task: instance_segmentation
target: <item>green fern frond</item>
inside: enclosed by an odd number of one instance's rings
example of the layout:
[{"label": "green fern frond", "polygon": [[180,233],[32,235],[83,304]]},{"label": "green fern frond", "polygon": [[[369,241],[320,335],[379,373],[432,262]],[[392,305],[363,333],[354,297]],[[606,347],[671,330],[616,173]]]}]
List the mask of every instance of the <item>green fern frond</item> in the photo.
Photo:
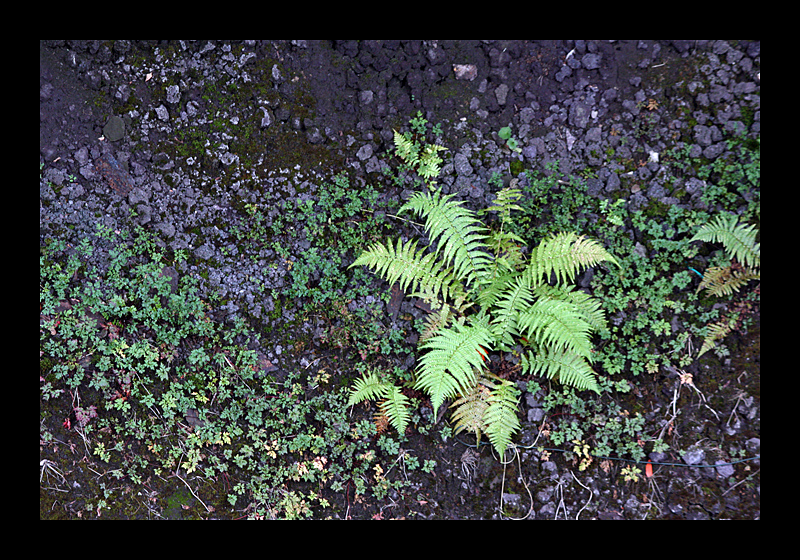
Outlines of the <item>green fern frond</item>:
[{"label": "green fern frond", "polygon": [[493,334],[501,350],[507,351],[516,344],[515,338],[519,336],[518,321],[520,312],[529,309],[534,299],[533,294],[521,277],[514,281],[505,283],[506,290],[502,292],[492,307],[494,319],[491,326]]},{"label": "green fern frond", "polygon": [[438,155],[438,151],[446,151],[445,147],[434,144],[426,145],[420,154],[420,146],[411,139],[400,133],[394,130],[395,154],[407,164],[412,167],[416,167],[417,171],[421,177],[432,183],[431,180],[438,176],[441,170],[440,165],[443,161]]},{"label": "green fern frond", "polygon": [[356,380],[350,390],[347,406],[352,406],[366,400],[374,400],[385,397],[389,384],[381,380],[376,372],[374,371]]},{"label": "green fern frond", "polygon": [[619,265],[616,259],[603,248],[597,241],[569,232],[561,232],[544,240],[535,248],[531,252],[529,265],[524,272],[527,281],[530,286],[536,286],[549,281],[551,274],[555,274],[558,283],[572,282],[580,270],[605,261]]},{"label": "green fern frond", "polygon": [[690,241],[720,242],[725,248],[727,253],[736,259],[746,267],[760,267],[760,243],[756,242],[757,229],[755,225],[738,224],[738,216],[721,214],[705,225],[692,237]]},{"label": "green fern frond", "polygon": [[475,369],[480,370],[484,365],[479,349],[492,347],[492,335],[487,326],[481,324],[462,326],[455,322],[451,328],[442,330],[419,346],[425,352],[420,360],[415,388],[425,390],[430,396],[435,415],[445,399],[454,397],[458,394],[467,394],[476,384]]},{"label": "green fern frond", "polygon": [[440,166],[443,160],[436,154],[440,151],[447,151],[443,146],[432,144],[426,146],[422,154],[419,159],[419,163],[417,171],[424,179],[430,181],[435,178],[440,174],[441,170]]},{"label": "green fern frond", "polygon": [[523,332],[528,340],[546,348],[554,350],[564,349],[583,357],[589,358],[591,354],[591,345],[590,336],[591,326],[584,318],[582,313],[577,309],[576,305],[571,302],[545,297],[539,299],[526,310],[520,313],[517,324],[521,333]]},{"label": "green fern frond", "polygon": [[520,189],[505,187],[496,193],[496,197],[491,206],[479,211],[478,214],[482,215],[489,212],[498,212],[502,224],[506,224],[510,222],[510,214],[512,210],[523,210],[520,206],[516,204],[522,197],[522,193]]},{"label": "green fern frond", "polygon": [[501,461],[514,433],[520,430],[520,425],[517,416],[517,407],[519,391],[514,383],[506,380],[502,380],[493,388],[489,397],[489,405],[484,414],[484,430],[493,446],[500,457]]},{"label": "green fern frond", "polygon": [[399,211],[413,210],[417,215],[426,218],[425,228],[431,243],[435,243],[445,262],[452,263],[455,277],[462,280],[467,286],[484,274],[490,263],[485,243],[486,231],[480,221],[475,218],[474,212],[462,206],[463,202],[452,200],[454,195],[443,195],[438,191],[431,193],[416,193]]},{"label": "green fern frond", "polygon": [[575,310],[590,326],[594,332],[601,332],[607,330],[607,325],[604,311],[600,300],[589,295],[577,289],[573,286],[556,286],[542,285],[534,289],[533,293],[536,298],[544,298],[557,299],[571,303],[575,306]]},{"label": "green fern frond", "polygon": [[725,267],[711,267],[706,270],[703,275],[703,279],[698,286],[697,291],[704,289],[711,295],[716,296],[728,296],[736,292],[750,281],[760,279],[760,272],[748,269],[740,270],[735,270],[730,266]]},{"label": "green fern frond", "polygon": [[435,259],[435,254],[416,249],[417,241],[410,241],[403,246],[402,240],[398,238],[396,247],[389,241],[384,245],[378,241],[367,249],[351,264],[349,268],[361,265],[366,265],[388,281],[390,285],[398,282],[401,289],[405,291],[411,285],[411,291],[420,291],[434,298],[440,297],[444,299],[457,296],[463,293],[463,287],[454,279],[451,269]]},{"label": "green fern frond", "polygon": [[394,131],[394,135],[395,151],[396,155],[406,163],[410,165],[415,165],[419,160],[419,150],[417,145],[409,138],[395,130]]},{"label": "green fern frond", "polygon": [[425,326],[420,336],[419,341],[422,342],[433,336],[440,330],[446,327],[452,318],[451,307],[447,304],[442,304],[440,307],[432,309],[425,319]]},{"label": "green fern frond", "polygon": [[584,357],[564,350],[552,351],[538,353],[530,352],[521,356],[522,373],[544,376],[550,379],[556,379],[563,384],[582,390],[592,390],[600,394],[599,387],[596,380],[596,375],[587,361]]},{"label": "green fern frond", "polygon": [[382,399],[379,405],[380,412],[387,417],[390,423],[400,434],[404,434],[410,418],[410,414],[408,410],[408,399],[395,384],[381,380],[377,372],[373,371],[356,380],[350,390],[347,406],[351,406],[366,400],[377,400]]},{"label": "green fern frond", "polygon": [[409,400],[402,392],[400,388],[391,383],[386,392],[385,398],[379,405],[380,411],[388,418],[390,423],[397,431],[400,435],[404,435],[410,419],[410,413],[408,408]]}]

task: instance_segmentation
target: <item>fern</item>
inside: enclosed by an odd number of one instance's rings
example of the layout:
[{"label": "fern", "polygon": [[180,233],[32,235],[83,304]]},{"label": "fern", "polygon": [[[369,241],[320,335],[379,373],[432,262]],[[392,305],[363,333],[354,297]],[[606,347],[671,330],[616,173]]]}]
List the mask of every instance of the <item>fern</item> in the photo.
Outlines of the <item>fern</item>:
[{"label": "fern", "polygon": [[380,413],[388,418],[389,422],[401,435],[405,433],[406,428],[410,420],[410,414],[408,408],[408,399],[397,386],[392,383],[381,380],[377,373],[374,371],[356,380],[350,391],[347,406],[352,406],[366,400],[373,400],[382,399],[379,405]]},{"label": "fern", "polygon": [[435,183],[431,180],[440,174],[440,166],[442,159],[438,156],[438,152],[447,150],[442,146],[430,144],[423,148],[410,138],[394,130],[395,154],[409,166],[416,169],[419,174],[431,186]]},{"label": "fern", "polygon": [[517,404],[519,392],[514,384],[505,380],[501,380],[500,384],[493,389],[489,398],[489,405],[484,415],[485,431],[502,461],[506,449],[511,442],[512,435],[521,428],[517,416]]},{"label": "fern", "polygon": [[709,350],[713,349],[718,341],[721,340],[731,333],[736,323],[736,320],[728,318],[714,323],[707,326],[707,334],[702,345],[697,357],[699,357]]},{"label": "fern", "polygon": [[357,258],[350,267],[364,265],[374,269],[376,273],[388,280],[391,285],[397,282],[403,291],[408,291],[409,285],[412,292],[421,291],[423,295],[433,298],[441,297],[444,301],[463,293],[463,286],[455,279],[451,268],[436,260],[435,255],[416,249],[417,241],[410,241],[404,245],[398,238],[396,248],[388,240],[386,245],[375,243]]},{"label": "fern", "polygon": [[[582,269],[604,263],[620,264],[598,242],[570,232],[557,233],[545,239],[525,256],[520,238],[503,230],[510,224],[521,193],[516,189],[501,189],[490,208],[475,213],[454,197],[434,190],[414,194],[399,210],[422,218],[430,246],[419,249],[416,241],[376,243],[366,249],[351,266],[368,266],[380,276],[430,303],[432,309],[419,341],[419,356],[414,387],[428,393],[435,415],[446,400],[452,399],[452,417],[457,431],[469,430],[479,439],[485,433],[501,457],[518,428],[517,411],[518,391],[513,383],[503,380],[491,381],[485,358],[488,352],[513,352],[522,344],[521,362],[523,374],[543,376],[582,390],[600,391],[592,366],[592,334],[607,329],[600,302],[570,286]],[[366,377],[355,384],[351,398],[381,398],[381,411],[396,425],[402,424],[407,405],[397,387]],[[396,155],[409,165],[433,174],[439,148],[422,148],[408,136],[395,132]],[[500,229],[491,232],[476,216],[497,211]]]},{"label": "fern", "polygon": [[450,407],[455,409],[450,417],[454,424],[455,435],[465,430],[469,431],[476,434],[477,443],[480,445],[480,439],[485,427],[485,419],[486,411],[489,406],[489,399],[491,395],[489,384],[482,378],[469,392],[454,402]]},{"label": "fern", "polygon": [[601,262],[606,261],[619,265],[615,258],[606,251],[603,247],[593,240],[568,232],[562,232],[542,241],[540,245],[531,251],[530,263],[525,271],[526,281],[531,285],[538,285],[550,280],[551,275],[555,275],[556,281],[560,283],[572,282],[581,268],[593,266]]},{"label": "fern", "polygon": [[738,224],[738,218],[734,215],[719,215],[712,221],[705,225],[694,235],[690,241],[718,242],[722,244],[729,255],[735,258],[746,267],[760,268],[760,244],[756,242],[757,230],[755,225]]},{"label": "fern", "polygon": [[455,276],[467,284],[474,282],[481,273],[489,266],[490,261],[485,242],[486,236],[485,229],[472,211],[462,206],[463,202],[451,200],[454,195],[441,195],[439,191],[431,193],[417,193],[400,209],[400,213],[409,210],[426,219],[425,227],[431,243],[436,243],[441,250],[443,262],[452,263]]},{"label": "fern", "polygon": [[709,294],[715,296],[729,296],[738,291],[751,280],[760,279],[760,273],[752,270],[734,270],[732,266],[724,267],[711,267],[706,270],[703,276],[703,279],[698,286],[697,291],[706,289]]},{"label": "fern", "polygon": [[527,355],[523,355],[521,361],[523,373],[529,373],[542,376],[560,381],[562,384],[571,386],[581,390],[593,390],[599,394],[600,392],[595,373],[585,358],[579,355],[566,351],[552,351],[536,352],[528,352]]},{"label": "fern", "polygon": [[492,346],[491,331],[483,325],[463,326],[455,323],[452,328],[443,329],[420,345],[421,349],[428,350],[419,361],[418,376],[415,387],[429,393],[435,416],[445,399],[469,392],[475,385],[477,381],[474,371],[482,369],[483,362],[479,349]]},{"label": "fern", "polygon": [[[718,242],[722,244],[728,257],[740,261],[724,267],[709,267],[703,275],[703,279],[698,286],[697,291],[705,289],[712,296],[729,296],[738,291],[751,280],[760,280],[760,244],[755,241],[758,233],[756,226],[740,224],[736,215],[720,215],[700,229],[690,241]],[[708,325],[708,333],[698,354],[698,358],[713,347],[733,330],[736,321],[731,319],[722,319],[716,323]]]}]

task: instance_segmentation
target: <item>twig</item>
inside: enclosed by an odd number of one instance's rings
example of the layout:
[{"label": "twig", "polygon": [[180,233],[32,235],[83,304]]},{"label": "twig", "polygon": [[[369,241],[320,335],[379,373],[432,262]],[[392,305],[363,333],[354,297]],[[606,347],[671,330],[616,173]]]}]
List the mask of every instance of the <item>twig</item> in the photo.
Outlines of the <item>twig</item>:
[{"label": "twig", "polygon": [[209,513],[213,511],[213,510],[208,507],[202,500],[199,496],[197,496],[190,486],[183,478],[178,475],[176,470],[176,473],[173,474],[175,476],[181,480],[185,484],[192,494],[204,507],[207,511]]}]

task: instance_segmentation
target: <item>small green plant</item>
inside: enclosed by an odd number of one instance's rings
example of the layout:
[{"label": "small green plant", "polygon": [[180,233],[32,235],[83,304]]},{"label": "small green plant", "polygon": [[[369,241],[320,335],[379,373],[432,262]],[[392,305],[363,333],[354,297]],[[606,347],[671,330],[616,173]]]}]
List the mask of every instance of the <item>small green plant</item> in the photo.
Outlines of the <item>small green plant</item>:
[{"label": "small green plant", "polygon": [[498,132],[498,136],[502,139],[506,141],[506,146],[513,151],[518,152],[518,153],[522,151],[517,140],[512,136],[511,128],[508,126],[501,128]]},{"label": "small green plant", "polygon": [[[497,231],[489,231],[463,203],[438,191],[416,193],[400,210],[424,218],[430,248],[418,248],[418,241],[374,243],[350,266],[368,266],[383,278],[429,303],[432,308],[418,346],[422,351],[414,387],[429,393],[435,416],[446,399],[455,399],[453,416],[457,431],[473,431],[478,439],[485,433],[501,457],[519,425],[516,415],[519,392],[513,382],[495,376],[486,365],[489,352],[520,351],[522,373],[543,375],[579,389],[600,390],[591,366],[592,356],[591,333],[607,328],[599,302],[570,286],[580,269],[604,262],[618,263],[598,242],[565,231],[546,238],[530,252],[527,262],[520,245],[521,239],[505,230],[521,193],[515,189],[503,189],[488,210],[498,212],[501,226]],[[383,398],[382,409],[397,429],[403,424],[405,402],[388,397],[399,393],[392,383],[367,375],[351,389],[351,404],[370,398]],[[396,138],[399,156],[404,160],[406,153]]]},{"label": "small green plant", "polygon": [[446,150],[444,147],[434,144],[427,144],[423,146],[421,143],[414,141],[410,134],[405,135],[394,130],[394,138],[396,153],[407,165],[416,170],[419,175],[430,185],[435,184],[434,178],[438,176],[440,172],[440,166],[443,160],[438,156],[438,152]]}]

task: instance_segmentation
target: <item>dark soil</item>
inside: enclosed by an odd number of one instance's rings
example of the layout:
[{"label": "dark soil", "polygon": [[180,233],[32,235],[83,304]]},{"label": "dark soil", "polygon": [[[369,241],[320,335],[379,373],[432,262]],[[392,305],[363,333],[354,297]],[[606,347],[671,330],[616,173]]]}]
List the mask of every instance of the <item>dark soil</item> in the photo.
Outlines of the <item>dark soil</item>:
[{"label": "dark soil", "polygon": [[[263,334],[261,353],[284,371],[323,357],[319,365],[352,363],[358,356],[320,341],[292,344],[303,335],[310,340],[320,324],[295,319],[302,302],[282,298],[291,281],[290,265],[309,247],[300,240],[280,239],[289,256],[261,246],[260,262],[235,258],[239,248],[219,230],[245,216],[246,203],[274,209],[285,198],[314,198],[318,183],[338,173],[346,172],[355,186],[378,185],[385,200],[399,200],[408,193],[385,182],[382,170],[391,159],[393,129],[403,130],[418,112],[442,129],[441,143],[464,158],[444,168],[440,182],[447,192],[457,192],[477,209],[492,200],[487,181],[498,172],[507,185],[517,174],[509,163],[521,160],[526,168],[539,170],[558,159],[563,173],[586,173],[594,196],[616,200],[623,190],[634,209],[652,204],[703,207],[688,178],[684,185],[659,184],[661,164],[647,156],[680,145],[710,162],[731,156],[725,141],[735,132],[751,140],[760,137],[760,43],[744,41],[178,41],[40,41],[40,246],[57,237],[75,245],[100,223],[116,231],[140,225],[157,236],[164,246],[190,254],[189,272],[204,278],[203,289],[221,294],[213,316],[226,322],[242,316]],[[756,309],[750,330],[735,333],[725,340],[731,355],[719,359],[711,353],[690,367],[696,388],[680,384],[675,371],[637,376],[635,393],[626,398],[647,417],[646,433],[657,435],[679,389],[678,415],[665,438],[671,449],[651,456],[653,474],[625,482],[622,470],[636,465],[624,460],[595,458],[588,469],[579,471],[576,454],[523,448],[504,466],[484,446],[470,471],[471,439],[442,441],[436,429],[429,434],[409,433],[402,447],[438,464],[433,473],[409,472],[413,491],[379,500],[353,501],[349,492],[325,494],[333,505],[324,515],[357,518],[403,518],[760,519],[760,451],[760,317]],[[40,490],[41,517],[79,515],[65,505],[82,492],[74,485],[66,495]],[[194,500],[177,481],[170,499],[160,502],[165,517],[180,516]],[[508,124],[521,145],[521,156],[510,153],[496,132]],[[522,446],[535,442],[541,423],[526,422],[518,440]],[[623,153],[635,165],[636,184],[619,181]],[[474,80],[456,78],[453,64],[475,65]],[[142,516],[113,506],[104,517]],[[61,433],[64,438],[80,451],[84,444],[72,433]],[[52,447],[40,443],[40,460],[53,457]],[[393,234],[415,234],[398,221]],[[215,512],[218,517],[240,517],[234,509]],[[406,300],[400,320],[414,307]],[[602,155],[616,150],[614,165]],[[131,484],[132,494],[149,491]],[[525,419],[532,400],[520,408]],[[84,457],[87,470],[97,458]]]}]

